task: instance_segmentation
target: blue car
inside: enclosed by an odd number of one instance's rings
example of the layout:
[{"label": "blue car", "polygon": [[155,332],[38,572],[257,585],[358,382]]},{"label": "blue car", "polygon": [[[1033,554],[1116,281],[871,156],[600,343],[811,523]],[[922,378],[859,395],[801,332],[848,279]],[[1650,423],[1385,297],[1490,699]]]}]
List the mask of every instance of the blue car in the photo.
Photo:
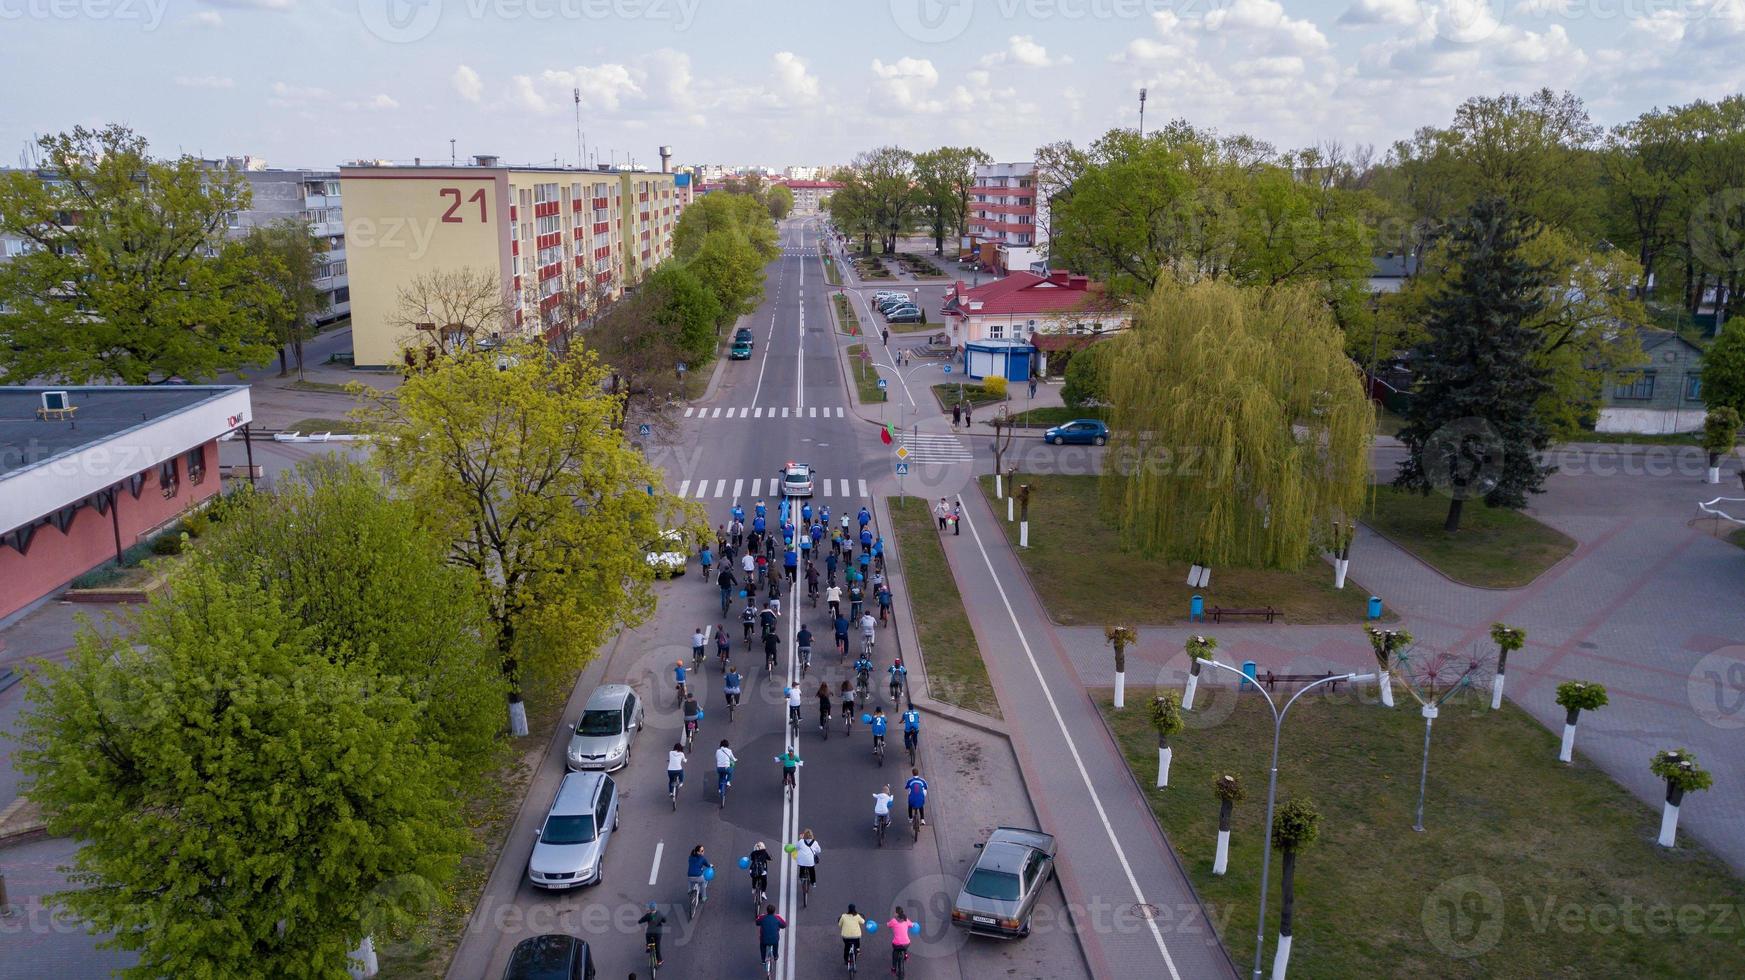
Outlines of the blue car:
[{"label": "blue car", "polygon": [[1053,445],[1072,444],[1088,444],[1100,446],[1105,445],[1108,439],[1109,428],[1104,422],[1093,419],[1078,419],[1046,430],[1044,435],[1045,441]]}]

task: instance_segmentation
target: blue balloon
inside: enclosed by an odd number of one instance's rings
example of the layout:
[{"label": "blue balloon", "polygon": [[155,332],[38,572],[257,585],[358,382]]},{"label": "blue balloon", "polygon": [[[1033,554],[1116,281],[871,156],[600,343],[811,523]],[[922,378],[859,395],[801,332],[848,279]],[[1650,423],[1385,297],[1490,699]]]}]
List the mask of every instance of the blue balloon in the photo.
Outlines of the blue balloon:
[{"label": "blue balloon", "polygon": [[865,931],[870,934],[876,932],[878,928],[878,923],[875,921],[868,921],[865,925]]},{"label": "blue balloon", "polygon": [[738,867],[741,869],[748,869],[750,865],[749,857],[742,856],[738,860]]},{"label": "blue balloon", "polygon": [[746,598],[747,594],[746,590],[741,589],[738,594],[740,598]]},{"label": "blue balloon", "polygon": [[791,695],[792,689],[788,687],[784,687],[783,692],[784,696]]},{"label": "blue balloon", "polygon": [[699,708],[697,715],[698,722],[704,719],[705,714],[704,710]]},{"label": "blue balloon", "polygon": [[712,881],[715,876],[715,871],[714,867],[710,866],[704,868],[703,877],[705,881]]},{"label": "blue balloon", "polygon": [[869,724],[872,720],[872,715],[869,713],[863,713],[861,717],[863,724]]},{"label": "blue balloon", "polygon": [[909,931],[911,935],[918,935],[921,930],[919,923],[911,921],[909,924]]}]

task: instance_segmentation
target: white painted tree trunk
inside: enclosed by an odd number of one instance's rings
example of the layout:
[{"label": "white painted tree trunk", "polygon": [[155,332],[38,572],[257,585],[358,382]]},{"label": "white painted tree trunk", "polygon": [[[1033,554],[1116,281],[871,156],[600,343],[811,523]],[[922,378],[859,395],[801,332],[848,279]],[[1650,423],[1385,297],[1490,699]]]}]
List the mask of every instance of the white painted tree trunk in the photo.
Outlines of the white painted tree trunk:
[{"label": "white painted tree trunk", "polygon": [[1710,484],[1718,484],[1720,481],[1720,466],[1709,466],[1707,476],[1707,482]]},{"label": "white painted tree trunk", "polygon": [[1199,577],[1202,566],[1196,563],[1191,566],[1188,576],[1186,584],[1192,587],[1196,587],[1199,582]]},{"label": "white painted tree trunk", "polygon": [[1173,750],[1166,746],[1160,746],[1158,752],[1158,767],[1157,788],[1166,788],[1168,784],[1168,777],[1173,754]]},{"label": "white painted tree trunk", "polygon": [[366,936],[361,945],[350,953],[350,961],[348,965],[348,971],[355,980],[366,980],[377,975],[379,968],[378,958],[373,943],[373,937]]},{"label": "white painted tree trunk", "polygon": [[1182,701],[1182,710],[1191,710],[1193,705],[1199,679],[1199,673],[1195,670],[1190,672],[1187,680]]},{"label": "white painted tree trunk", "polygon": [[1271,980],[1285,980],[1291,951],[1292,937],[1288,935],[1281,935],[1278,942],[1271,974]]},{"label": "white painted tree trunk", "polygon": [[1000,499],[1004,497],[1003,490],[1003,477],[1001,473],[995,472],[996,479],[995,490],[996,499]]},{"label": "white painted tree trunk", "polygon": [[1114,707],[1118,709],[1124,708],[1125,671],[1117,671],[1115,675]]},{"label": "white painted tree trunk", "polygon": [[1227,864],[1230,830],[1219,830],[1218,835],[1214,864],[1212,873],[1219,876],[1224,875],[1227,869]]},{"label": "white painted tree trunk", "polygon": [[1015,498],[1009,496],[1006,498],[1007,506],[1007,519],[1009,523],[1015,521],[1015,508],[1014,504]]},{"label": "white painted tree trunk", "polygon": [[509,708],[509,718],[512,737],[523,737],[529,734],[529,729],[524,701],[517,700],[510,703]]},{"label": "white painted tree trunk", "polygon": [[1680,806],[1667,801],[1664,806],[1658,842],[1662,847],[1672,848],[1675,844],[1676,830],[1679,817]]},{"label": "white painted tree trunk", "polygon": [[1028,548],[1028,520],[1020,521],[1020,547]]},{"label": "white painted tree trunk", "polygon": [[1563,730],[1558,760],[1565,763],[1571,763],[1576,730],[1576,724],[1566,722]]},{"label": "white painted tree trunk", "polygon": [[1335,589],[1344,589],[1349,563],[1349,559],[1335,559],[1334,565],[1335,579]]},{"label": "white painted tree trunk", "polygon": [[1501,704],[1503,699],[1506,676],[1503,674],[1497,674],[1494,680],[1491,702],[1491,710],[1500,710]]},{"label": "white painted tree trunk", "polygon": [[1391,674],[1384,670],[1380,673],[1379,680],[1380,696],[1383,706],[1391,708],[1395,707],[1391,683]]}]

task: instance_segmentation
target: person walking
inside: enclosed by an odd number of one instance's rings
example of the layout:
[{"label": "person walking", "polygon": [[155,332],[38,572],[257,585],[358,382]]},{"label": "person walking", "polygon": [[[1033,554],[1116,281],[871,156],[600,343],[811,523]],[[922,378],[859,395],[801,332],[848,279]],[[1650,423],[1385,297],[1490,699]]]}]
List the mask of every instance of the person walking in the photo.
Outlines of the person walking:
[{"label": "person walking", "polygon": [[938,503],[934,508],[934,512],[938,522],[938,529],[942,532],[946,530],[947,522],[951,512],[949,506],[945,497],[941,497]]},{"label": "person walking", "polygon": [[1028,381],[1028,389],[1029,397],[1033,399],[1036,394],[1038,386],[1038,382],[1035,376],[1033,374]]},{"label": "person walking", "polygon": [[956,429],[960,426],[962,418],[962,403],[954,403],[952,409],[952,420],[953,428]]}]

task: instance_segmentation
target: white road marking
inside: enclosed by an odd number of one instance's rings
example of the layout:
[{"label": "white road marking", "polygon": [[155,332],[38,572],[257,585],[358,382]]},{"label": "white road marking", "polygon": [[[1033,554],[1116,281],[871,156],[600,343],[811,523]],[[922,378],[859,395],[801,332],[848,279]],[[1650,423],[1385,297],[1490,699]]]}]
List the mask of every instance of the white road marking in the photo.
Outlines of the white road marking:
[{"label": "white road marking", "polygon": [[859,496],[862,498],[870,499],[867,483],[863,478],[858,483]]},{"label": "white road marking", "polygon": [[785,405],[781,410],[781,418],[787,418],[789,413],[788,409]]},{"label": "white road marking", "polygon": [[649,886],[655,885],[657,881],[661,858],[664,848],[664,840],[658,842],[654,851],[650,875],[648,881]]},{"label": "white road marking", "polygon": [[722,414],[722,409],[716,408],[713,412],[711,418],[720,418]]},{"label": "white road marking", "polygon": [[811,418],[817,418],[818,409],[815,407],[810,407],[808,417]]},{"label": "white road marking", "polygon": [[695,409],[691,407],[687,407],[684,412],[684,417],[689,418],[692,416]]},{"label": "white road marking", "polygon": [[732,492],[732,496],[735,501],[741,500],[742,495],[743,479],[735,479],[733,485]]},{"label": "white road marking", "polygon": [[[1138,903],[1146,905],[1147,899],[1137,880],[1121,844],[1111,825],[1105,808],[1093,784],[1071,733],[1066,726],[1050,687],[1050,682],[1042,673],[1030,645],[1025,631],[1020,625],[998,575],[995,571],[975,525],[964,511],[959,519],[972,530],[972,537],[988,571],[1056,724],[1060,738],[1068,749],[1109,842],[1115,852],[1130,887]],[[1147,924],[1171,978],[1181,980],[1155,919],[1146,918]],[[957,498],[961,509],[961,494]]]},{"label": "white road marking", "polygon": [[708,483],[707,478],[699,481],[696,495],[696,499],[704,499],[707,495],[707,491]]},{"label": "white road marking", "polygon": [[682,498],[687,495],[690,482],[688,479],[681,482],[677,495]]},{"label": "white road marking", "polygon": [[726,481],[724,478],[717,480],[714,496],[719,497],[723,495],[725,491]]},{"label": "white road marking", "polygon": [[762,418],[763,409],[760,407],[758,407],[753,410],[753,417],[758,418]]}]

